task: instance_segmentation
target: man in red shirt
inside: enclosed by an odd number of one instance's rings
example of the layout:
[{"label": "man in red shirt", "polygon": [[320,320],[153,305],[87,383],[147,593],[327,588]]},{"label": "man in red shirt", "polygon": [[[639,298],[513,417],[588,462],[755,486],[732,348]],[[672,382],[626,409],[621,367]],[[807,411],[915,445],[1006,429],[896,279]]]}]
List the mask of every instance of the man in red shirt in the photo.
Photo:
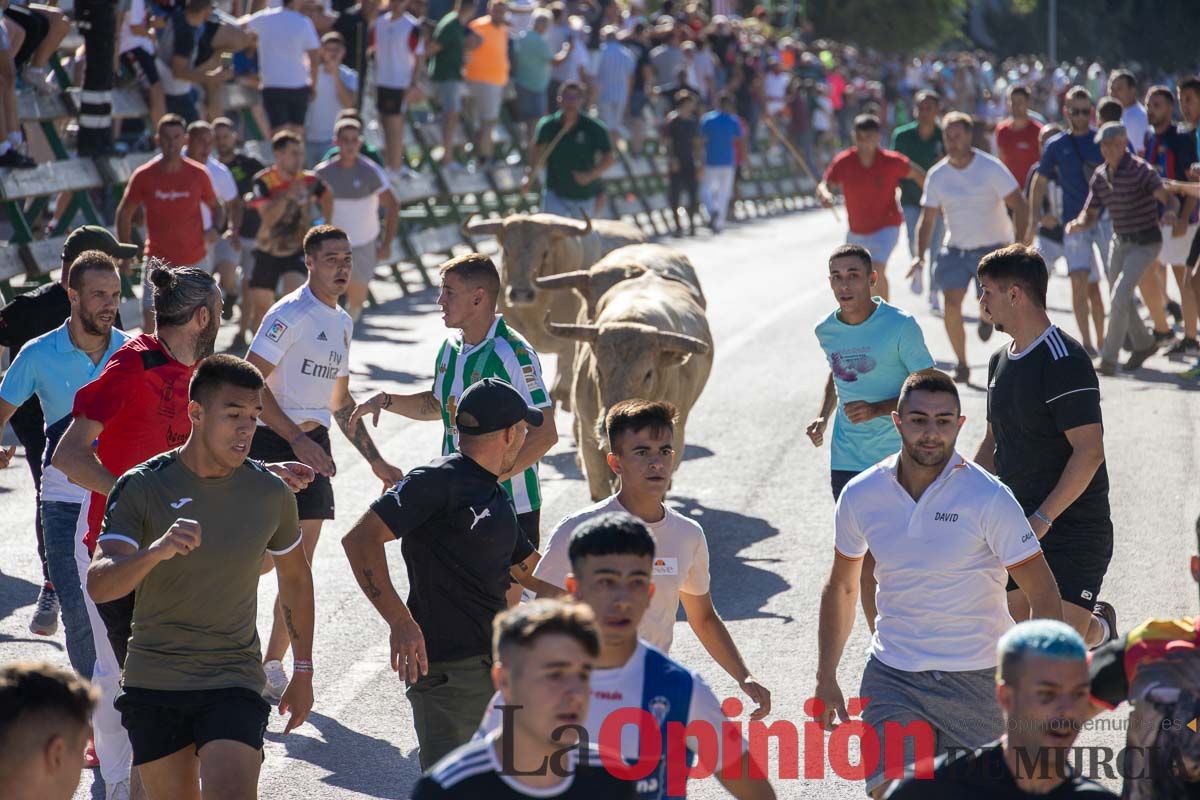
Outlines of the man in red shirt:
[{"label": "man in red shirt", "polygon": [[[182,154],[186,138],[186,126],[181,116],[166,113],[157,125],[157,141],[162,154],[135,170],[126,188],[117,210],[116,223],[120,241],[129,241],[133,219],[138,208],[144,208],[147,233],[145,256],[161,259],[170,265],[206,267],[207,250],[201,205],[207,205],[212,212],[212,218],[217,219],[220,206],[210,179],[203,165],[186,158]],[[152,298],[154,293],[147,268],[144,275],[142,303],[144,332],[153,330]]]},{"label": "man in red shirt", "polygon": [[816,190],[817,197],[825,207],[832,208],[834,201],[831,187],[840,187],[844,196],[849,225],[846,243],[862,245],[870,252],[877,279],[878,295],[885,300],[889,298],[886,264],[897,243],[903,219],[896,193],[901,181],[908,178],[922,187],[926,172],[902,154],[880,147],[881,127],[879,117],[865,113],[854,120],[855,145],[839,153],[830,164]]},{"label": "man in red shirt", "polygon": [[1040,162],[1039,136],[1042,125],[1028,116],[1030,97],[1029,89],[1022,85],[1015,85],[1008,91],[1008,103],[1010,116],[997,123],[995,134],[998,156],[1004,164],[1018,181],[1021,191],[1025,191],[1025,181],[1032,166]]},{"label": "man in red shirt", "polygon": [[[142,462],[184,443],[192,430],[187,412],[189,383],[198,362],[213,352],[222,303],[219,287],[211,275],[197,267],[170,268],[156,265],[149,273],[157,330],[130,340],[115,352],[98,378],[76,392],[72,420],[53,455],[52,463],[74,483],[93,492],[81,508],[78,531],[89,552],[94,549],[110,491],[119,476]],[[132,757],[128,737],[112,704],[117,693],[130,631],[134,596],[96,606],[85,593],[96,649],[96,662],[93,678],[102,695],[94,720],[96,750],[106,775],[128,775]],[[301,465],[270,465],[273,471],[295,488],[304,488],[314,473]],[[178,498],[178,508],[182,510],[190,498]]]}]

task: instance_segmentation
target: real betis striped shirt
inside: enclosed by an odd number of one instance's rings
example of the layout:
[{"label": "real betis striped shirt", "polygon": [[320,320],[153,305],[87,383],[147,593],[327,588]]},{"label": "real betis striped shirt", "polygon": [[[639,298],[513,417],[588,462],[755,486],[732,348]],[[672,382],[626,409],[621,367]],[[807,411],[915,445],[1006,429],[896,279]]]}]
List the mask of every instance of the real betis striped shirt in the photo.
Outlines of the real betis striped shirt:
[{"label": "real betis striped shirt", "polygon": [[[442,453],[446,456],[458,451],[458,432],[454,424],[459,398],[468,387],[485,378],[492,377],[501,379],[514,386],[531,406],[545,409],[552,404],[543,380],[539,357],[523,336],[507,326],[501,315],[497,315],[492,328],[481,342],[465,347],[460,331],[448,338],[438,352],[433,391],[441,405],[444,430]],[[539,510],[542,502],[536,464],[520,475],[502,484],[512,499],[518,514]]]}]

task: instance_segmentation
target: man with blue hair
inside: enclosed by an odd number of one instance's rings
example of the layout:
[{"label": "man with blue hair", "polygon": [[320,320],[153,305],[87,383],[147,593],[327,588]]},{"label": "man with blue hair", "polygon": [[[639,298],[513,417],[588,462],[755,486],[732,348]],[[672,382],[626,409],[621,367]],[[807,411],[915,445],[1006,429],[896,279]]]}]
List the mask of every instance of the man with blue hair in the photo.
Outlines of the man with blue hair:
[{"label": "man with blue hair", "polygon": [[1116,796],[1099,785],[1077,774],[1065,760],[1083,722],[1089,718],[1087,649],[1081,636],[1070,626],[1057,620],[1039,619],[1018,623],[999,640],[996,698],[1004,716],[1006,733],[997,741],[970,752],[948,753],[935,761],[932,778],[911,777],[898,784],[886,797],[890,800],[933,800],[964,797],[1001,800],[1038,796],[1046,798],[1112,798]]}]

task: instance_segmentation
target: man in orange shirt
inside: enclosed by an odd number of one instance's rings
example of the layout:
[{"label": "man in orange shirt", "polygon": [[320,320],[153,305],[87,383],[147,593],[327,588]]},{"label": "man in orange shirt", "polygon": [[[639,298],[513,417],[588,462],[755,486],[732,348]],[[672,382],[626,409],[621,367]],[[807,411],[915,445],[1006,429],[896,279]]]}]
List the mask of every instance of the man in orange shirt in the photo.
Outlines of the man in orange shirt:
[{"label": "man in orange shirt", "polygon": [[469,53],[465,66],[464,76],[468,84],[477,136],[475,151],[477,164],[482,167],[493,155],[492,131],[498,118],[505,87],[508,81],[510,68],[508,55],[509,33],[507,21],[508,9],[506,0],[489,0],[489,15],[469,22],[469,29],[480,38],[481,43]]},{"label": "man in orange shirt", "polygon": [[1029,89],[1022,85],[1015,85],[1009,89],[1008,100],[1010,116],[997,123],[995,134],[998,155],[1000,159],[1017,180],[1022,192],[1025,190],[1025,181],[1031,167],[1040,161],[1039,135],[1042,126],[1028,115],[1030,96]]}]

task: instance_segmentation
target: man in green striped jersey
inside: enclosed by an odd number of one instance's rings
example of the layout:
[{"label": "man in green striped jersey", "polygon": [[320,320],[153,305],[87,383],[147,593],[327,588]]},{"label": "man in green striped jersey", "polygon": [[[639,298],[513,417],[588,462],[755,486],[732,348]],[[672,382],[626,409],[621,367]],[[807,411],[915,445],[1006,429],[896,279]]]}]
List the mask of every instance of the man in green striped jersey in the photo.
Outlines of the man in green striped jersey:
[{"label": "man in green striped jersey", "polygon": [[[443,420],[443,456],[458,451],[458,433],[453,424],[459,398],[468,387],[487,377],[500,378],[518,389],[531,407],[550,408],[552,404],[542,377],[539,356],[521,334],[510,328],[495,308],[500,290],[499,273],[489,256],[473,253],[449,260],[439,268],[442,286],[438,301],[446,327],[459,330],[448,337],[439,350],[432,390],[409,395],[378,394],[356,408],[354,419],[371,413],[377,425],[380,411],[387,410],[416,420]],[[539,520],[542,500],[537,470],[538,461],[558,439],[553,414],[547,413],[541,426],[530,425],[528,435],[512,469],[500,478],[504,487],[514,503],[522,529],[535,549],[540,545]]]}]

